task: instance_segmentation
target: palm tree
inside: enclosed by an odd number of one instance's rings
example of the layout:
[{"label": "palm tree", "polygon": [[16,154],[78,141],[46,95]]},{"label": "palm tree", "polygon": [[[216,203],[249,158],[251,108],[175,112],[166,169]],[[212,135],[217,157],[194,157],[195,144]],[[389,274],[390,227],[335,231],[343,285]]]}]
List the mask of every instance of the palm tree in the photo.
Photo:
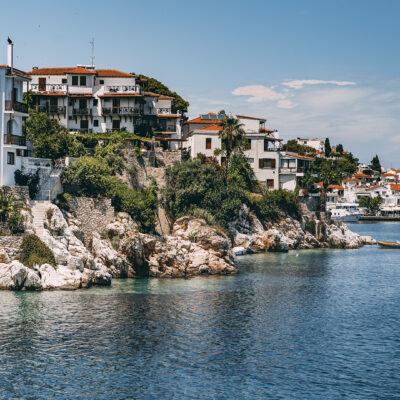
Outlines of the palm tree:
[{"label": "palm tree", "polygon": [[226,117],[221,123],[222,129],[219,134],[219,138],[221,139],[222,147],[226,155],[226,163],[228,167],[231,156],[234,151],[242,146],[245,133],[243,129],[243,124],[240,123],[238,119],[231,117]]}]

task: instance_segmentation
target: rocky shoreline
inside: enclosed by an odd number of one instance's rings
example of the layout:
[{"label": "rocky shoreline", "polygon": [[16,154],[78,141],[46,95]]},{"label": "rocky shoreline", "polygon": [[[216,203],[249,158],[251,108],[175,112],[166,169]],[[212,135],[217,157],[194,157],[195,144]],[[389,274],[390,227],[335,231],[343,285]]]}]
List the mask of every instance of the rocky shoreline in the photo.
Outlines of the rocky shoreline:
[{"label": "rocky shoreline", "polygon": [[363,237],[349,230],[345,224],[332,224],[324,218],[320,220],[312,219],[316,231],[313,235],[305,229],[309,216],[300,222],[290,217],[283,218],[277,223],[263,223],[244,205],[237,220],[229,225],[229,232],[223,232],[208,225],[204,220],[185,216],[178,219],[173,225],[171,234],[163,236],[140,233],[136,224],[127,213],[108,213],[109,217],[105,224],[99,223],[97,227],[91,227],[89,234],[85,228],[86,223],[77,213],[63,211],[54,204],[44,203],[41,214],[30,212],[26,231],[35,233],[52,251],[55,257],[57,267],[46,264],[29,268],[20,263],[17,259],[10,259],[4,251],[0,251],[0,289],[23,290],[71,289],[86,288],[96,285],[110,285],[113,278],[132,278],[147,277],[170,278],[186,278],[201,275],[231,275],[237,273],[234,254],[238,249],[242,249],[243,253],[255,253],[267,251],[287,251],[293,249],[330,248],[357,248],[363,245],[377,243],[370,237]]}]

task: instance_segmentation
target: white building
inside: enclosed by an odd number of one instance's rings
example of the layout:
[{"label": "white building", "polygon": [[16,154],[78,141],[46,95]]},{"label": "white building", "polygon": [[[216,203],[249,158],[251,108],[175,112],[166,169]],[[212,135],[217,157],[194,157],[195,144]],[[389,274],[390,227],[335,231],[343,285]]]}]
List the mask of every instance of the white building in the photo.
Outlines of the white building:
[{"label": "white building", "polygon": [[34,68],[28,75],[33,79],[26,89],[31,90],[33,97],[33,103],[37,111],[48,113],[51,118],[56,119],[70,131],[101,133],[109,131],[125,131],[133,133],[138,126],[149,126],[154,128],[155,134],[164,141],[175,143],[179,143],[181,138],[181,115],[172,111],[174,98],[144,91],[145,80],[136,75],[112,69],[96,69],[91,66],[79,66],[68,68]]},{"label": "white building", "polygon": [[[280,152],[280,146],[282,139],[280,139],[277,130],[265,129],[266,118],[258,118],[241,115],[236,115],[236,117],[242,125],[246,137],[248,141],[248,146],[244,153],[249,163],[253,169],[257,180],[265,184],[268,188],[273,189],[284,188],[282,189],[293,190],[296,188],[297,178],[303,176],[310,163],[313,159],[309,157],[301,156],[292,153]],[[193,159],[199,154],[203,154],[209,157],[215,156],[215,150],[221,149],[221,139],[218,137],[222,129],[220,123],[226,116],[209,113],[200,116],[186,122],[183,126],[184,137],[188,137],[185,146]],[[220,163],[224,163],[224,158],[220,155],[216,156]]]},{"label": "white building", "polygon": [[0,141],[0,185],[15,185],[14,174],[17,169],[21,169],[23,157],[28,155],[28,151],[25,138],[23,136],[23,120],[28,117],[28,112],[27,105],[23,103],[23,84],[30,81],[29,76],[24,72],[15,68],[13,64],[13,44],[9,38],[7,57],[7,64],[0,66],[0,132],[1,136]]},{"label": "white building", "polygon": [[296,142],[301,145],[310,147],[314,149],[315,149],[318,154],[324,154],[325,152],[325,145],[324,141],[317,139],[306,139],[298,138],[297,137]]}]

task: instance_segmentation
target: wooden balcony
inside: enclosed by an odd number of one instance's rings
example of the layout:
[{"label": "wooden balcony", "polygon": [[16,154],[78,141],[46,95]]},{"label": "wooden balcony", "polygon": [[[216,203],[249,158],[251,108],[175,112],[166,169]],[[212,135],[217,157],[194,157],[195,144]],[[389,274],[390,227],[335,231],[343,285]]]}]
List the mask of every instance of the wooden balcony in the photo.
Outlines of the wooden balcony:
[{"label": "wooden balcony", "polygon": [[37,111],[49,114],[65,114],[66,112],[66,108],[65,106],[61,106],[49,105],[51,106],[45,105],[37,105],[36,108]]},{"label": "wooden balcony", "polygon": [[102,110],[102,114],[105,115],[139,115],[141,114],[141,110],[140,108],[132,107],[108,107],[110,108],[103,107]]},{"label": "wooden balcony", "polygon": [[30,84],[30,88],[33,92],[54,93],[67,93],[68,89],[67,84]]},{"label": "wooden balcony", "polygon": [[9,145],[26,146],[26,141],[25,137],[21,136],[13,135],[6,134],[4,137],[4,143],[5,145]]},{"label": "wooden balcony", "polygon": [[18,102],[19,101],[6,100],[5,103],[5,110],[8,111],[14,111],[23,113],[28,114],[28,105],[24,103]]},{"label": "wooden balcony", "polygon": [[72,115],[75,116],[87,116],[92,115],[92,109],[90,108],[83,108],[79,109],[72,109]]}]

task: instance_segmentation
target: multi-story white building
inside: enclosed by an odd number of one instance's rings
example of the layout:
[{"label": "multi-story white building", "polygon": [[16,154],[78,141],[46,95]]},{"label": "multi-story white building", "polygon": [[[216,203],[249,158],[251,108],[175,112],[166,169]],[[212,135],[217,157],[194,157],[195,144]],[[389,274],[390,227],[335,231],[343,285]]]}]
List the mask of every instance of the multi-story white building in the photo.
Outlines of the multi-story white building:
[{"label": "multi-story white building", "polygon": [[24,72],[15,68],[13,64],[13,42],[8,38],[7,64],[0,65],[0,169],[0,185],[15,185],[14,174],[17,169],[21,169],[23,157],[28,155],[28,151],[25,138],[23,136],[23,120],[28,117],[28,110],[27,105],[23,103],[23,84],[30,81],[29,76]]},{"label": "multi-story white building", "polygon": [[321,155],[325,153],[325,145],[324,141],[317,139],[309,139],[297,138],[296,140],[298,144],[309,147],[315,149],[317,154]]},{"label": "multi-story white building", "polygon": [[[289,190],[293,190],[296,188],[297,178],[303,176],[310,163],[314,159],[295,154],[280,151],[280,144],[283,139],[280,139],[277,131],[265,128],[266,118],[258,118],[241,115],[236,115],[236,117],[242,125],[248,144],[247,148],[244,153],[249,163],[253,169],[257,180],[265,184],[268,188],[273,189],[283,188]],[[183,126],[184,135],[187,139],[186,147],[190,153],[192,158],[196,157],[200,153],[210,157],[215,155],[215,150],[221,149],[221,139],[218,137],[222,129],[220,124],[226,115],[219,115],[212,113],[208,113],[187,121]],[[219,155],[216,157],[220,163],[224,162],[223,156]]]},{"label": "multi-story white building", "polygon": [[70,131],[101,133],[109,131],[125,131],[133,133],[138,126],[145,125],[153,128],[157,137],[168,143],[180,143],[181,135],[181,115],[172,111],[173,98],[144,91],[145,80],[136,75],[112,69],[96,69],[91,66],[78,66],[69,68],[34,68],[28,75],[33,79],[26,89],[31,91],[33,98],[33,103],[36,110],[47,113],[51,118],[56,119]]}]

